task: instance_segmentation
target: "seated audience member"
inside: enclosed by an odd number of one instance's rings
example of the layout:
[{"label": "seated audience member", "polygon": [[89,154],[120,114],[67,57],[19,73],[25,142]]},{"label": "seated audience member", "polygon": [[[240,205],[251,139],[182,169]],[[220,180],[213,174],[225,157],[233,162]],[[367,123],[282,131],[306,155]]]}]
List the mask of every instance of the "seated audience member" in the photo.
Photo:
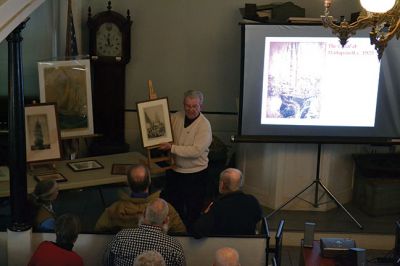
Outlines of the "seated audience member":
[{"label": "seated audience member", "polygon": [[[121,199],[110,206],[104,211],[98,220],[95,227],[95,231],[106,231],[115,233],[124,228],[137,228],[139,219],[143,216],[147,204],[159,198],[160,194],[160,191],[151,193],[149,191],[151,181],[149,169],[146,166],[138,164],[129,169],[127,176],[127,180],[131,190],[131,194],[129,195],[124,194]],[[170,230],[169,232],[180,233],[186,232],[185,226],[175,209],[169,204]]]},{"label": "seated audience member", "polygon": [[155,251],[151,250],[153,251],[145,251],[135,258],[133,266],[166,266],[165,260],[159,252]]},{"label": "seated audience member", "polygon": [[213,266],[240,266],[239,258],[239,254],[238,253],[235,249],[227,247],[223,247],[225,248],[221,248],[216,251]]},{"label": "seated audience member", "polygon": [[185,259],[182,247],[178,240],[166,234],[168,227],[169,218],[168,217],[169,207],[166,201],[162,199],[157,199],[147,205],[144,218],[137,229],[124,229],[117,233],[107,247],[104,257],[104,265],[113,265],[120,266],[124,265],[128,266],[132,265],[136,257],[140,255],[143,251],[150,250],[154,250],[160,253],[163,257],[167,265],[174,266],[185,265]]},{"label": "seated audience member", "polygon": [[240,170],[232,168],[228,168],[220,174],[219,187],[220,197],[209,205],[202,216],[195,222],[193,235],[199,237],[211,235],[254,235],[255,233],[257,223],[262,219],[262,211],[258,201],[254,196],[243,193],[240,189],[242,181],[242,174]]},{"label": "seated audience member", "polygon": [[31,258],[27,266],[43,266],[47,265],[68,266],[79,266],[83,265],[83,261],[81,257],[72,250],[75,242],[77,240],[80,229],[80,223],[79,219],[75,216],[70,214],[65,214],[57,218],[55,225],[56,242],[44,241],[40,244]]},{"label": "seated audience member", "polygon": [[54,229],[55,219],[56,215],[55,214],[52,203],[57,199],[59,191],[57,182],[53,180],[45,180],[39,182],[36,186],[33,193],[29,194],[29,203],[31,206],[31,217],[34,228],[40,231],[53,231]]}]

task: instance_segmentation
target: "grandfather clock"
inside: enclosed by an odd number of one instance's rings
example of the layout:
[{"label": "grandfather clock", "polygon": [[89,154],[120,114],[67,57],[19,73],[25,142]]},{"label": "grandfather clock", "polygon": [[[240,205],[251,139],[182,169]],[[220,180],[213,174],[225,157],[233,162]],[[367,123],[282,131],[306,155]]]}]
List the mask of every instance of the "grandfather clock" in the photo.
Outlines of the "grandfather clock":
[{"label": "grandfather clock", "polygon": [[125,80],[125,69],[130,60],[131,55],[130,50],[130,43],[131,27],[132,23],[129,10],[127,10],[127,17],[111,10],[111,1],[108,1],[107,11],[101,12],[92,16],[90,6],[88,11],[89,45],[89,51],[92,64],[93,74],[93,108],[95,132],[103,135],[100,146],[104,148],[110,146],[110,151],[94,151],[94,153],[101,154],[117,152],[122,152],[122,147],[126,146],[124,139]]}]

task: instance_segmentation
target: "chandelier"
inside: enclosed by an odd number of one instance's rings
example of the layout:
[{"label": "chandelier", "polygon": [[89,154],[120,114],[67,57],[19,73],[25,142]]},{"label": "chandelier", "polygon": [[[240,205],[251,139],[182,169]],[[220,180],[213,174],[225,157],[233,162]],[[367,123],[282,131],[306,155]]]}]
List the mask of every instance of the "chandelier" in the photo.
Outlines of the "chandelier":
[{"label": "chandelier", "polygon": [[365,10],[362,11],[356,21],[352,23],[350,23],[344,20],[337,24],[334,19],[330,14],[330,8],[332,4],[332,0],[324,0],[325,12],[323,16],[321,16],[323,26],[327,28],[331,28],[333,33],[339,38],[342,46],[346,45],[348,38],[356,34],[356,31],[364,28],[371,27],[370,38],[371,45],[374,45],[378,55],[378,58],[381,59],[388,42],[395,36],[398,40],[400,36],[400,0],[360,0],[361,5]]}]

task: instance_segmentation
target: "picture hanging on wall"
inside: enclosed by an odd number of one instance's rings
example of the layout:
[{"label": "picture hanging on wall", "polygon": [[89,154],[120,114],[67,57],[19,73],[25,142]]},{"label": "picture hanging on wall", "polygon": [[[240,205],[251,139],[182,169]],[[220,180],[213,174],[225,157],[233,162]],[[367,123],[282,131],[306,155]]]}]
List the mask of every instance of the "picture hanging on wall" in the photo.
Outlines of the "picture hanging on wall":
[{"label": "picture hanging on wall", "polygon": [[173,141],[173,138],[169,110],[168,101],[167,97],[154,100],[146,101],[137,103],[137,109],[142,140],[143,147],[147,147],[156,146],[162,143],[171,142]]},{"label": "picture hanging on wall", "polygon": [[61,159],[60,138],[59,129],[56,111],[56,105],[53,103],[44,104],[26,105],[25,110],[26,155],[27,162],[35,162],[53,160]]},{"label": "picture hanging on wall", "polygon": [[93,119],[92,100],[90,70],[90,60],[73,60],[69,61],[60,61],[38,62],[40,94],[40,102],[56,102],[61,132],[61,137],[71,137],[89,135],[93,134]]}]

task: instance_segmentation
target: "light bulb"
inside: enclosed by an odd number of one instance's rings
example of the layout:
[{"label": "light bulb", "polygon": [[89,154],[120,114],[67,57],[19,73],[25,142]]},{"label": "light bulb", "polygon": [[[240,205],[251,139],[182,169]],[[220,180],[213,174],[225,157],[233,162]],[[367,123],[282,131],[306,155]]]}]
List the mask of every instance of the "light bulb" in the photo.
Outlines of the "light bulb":
[{"label": "light bulb", "polygon": [[366,10],[369,12],[378,13],[384,13],[390,10],[394,5],[396,1],[397,0],[360,0],[361,6]]}]

